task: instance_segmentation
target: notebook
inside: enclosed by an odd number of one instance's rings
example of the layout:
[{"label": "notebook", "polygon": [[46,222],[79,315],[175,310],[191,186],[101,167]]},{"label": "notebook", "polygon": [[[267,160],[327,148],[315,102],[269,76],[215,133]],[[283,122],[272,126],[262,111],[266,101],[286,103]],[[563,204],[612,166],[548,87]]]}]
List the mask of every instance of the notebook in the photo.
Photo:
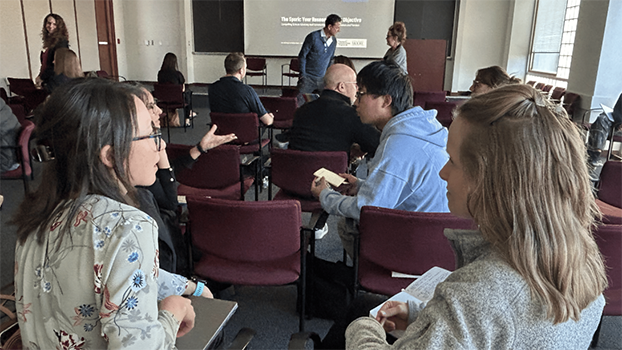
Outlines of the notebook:
[{"label": "notebook", "polygon": [[238,306],[236,302],[216,299],[209,299],[201,297],[191,297],[193,307],[196,315],[194,328],[187,334],[181,338],[177,338],[176,347],[180,350],[184,350],[207,349],[213,342],[237,309]]}]

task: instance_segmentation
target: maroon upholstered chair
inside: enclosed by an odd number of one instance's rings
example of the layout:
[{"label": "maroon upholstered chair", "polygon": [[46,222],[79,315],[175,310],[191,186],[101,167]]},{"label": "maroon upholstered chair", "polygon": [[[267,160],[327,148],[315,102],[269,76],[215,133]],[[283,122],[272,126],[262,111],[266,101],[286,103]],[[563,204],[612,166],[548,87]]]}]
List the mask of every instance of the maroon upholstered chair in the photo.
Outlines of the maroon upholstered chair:
[{"label": "maroon upholstered chair", "polygon": [[[595,230],[594,235],[597,244],[604,259],[607,270],[608,286],[604,293],[606,304],[603,312],[603,316],[622,316],[622,253],[622,225],[601,225]],[[592,347],[596,347],[598,341],[601,324],[600,323],[592,339]]]},{"label": "maroon upholstered chair", "polygon": [[596,202],[602,214],[602,224],[609,224],[622,225],[622,208],[614,206],[602,201],[603,200],[596,199]]},{"label": "maroon upholstered chair", "polygon": [[[186,121],[190,114],[190,106],[185,101],[183,89],[184,89],[184,85],[180,84],[167,84],[153,83],[154,88],[153,95],[157,100],[157,105],[167,113],[176,109],[183,108],[184,110],[184,119],[179,121],[184,127],[184,133],[186,130]],[[168,122],[168,118],[165,118],[167,130],[167,140],[170,144],[170,126]]]},{"label": "maroon upholstered chair", "polygon": [[12,104],[8,104],[8,105],[11,109],[13,113],[17,118],[20,123],[20,124],[24,125],[25,121],[27,121],[25,108],[23,104],[18,104],[10,103]]},{"label": "maroon upholstered chair", "polygon": [[262,188],[260,185],[263,174],[264,164],[263,148],[270,145],[271,140],[262,138],[265,128],[260,122],[256,113],[241,113],[237,114],[231,113],[223,113],[211,112],[210,115],[212,124],[216,124],[218,128],[216,132],[217,135],[226,135],[234,132],[238,138],[228,144],[238,145],[240,154],[252,154],[259,157],[259,162],[257,167],[255,167],[255,188],[256,194]]},{"label": "maroon upholstered chair", "polygon": [[557,87],[553,89],[550,96],[550,100],[556,103],[560,103],[561,101],[561,99],[564,95],[566,91],[566,89],[562,87]]},{"label": "maroon upholstered chair", "polygon": [[354,263],[355,271],[355,290],[361,287],[369,291],[386,295],[396,294],[409,285],[415,279],[391,277],[393,271],[414,275],[421,275],[432,267],[437,266],[453,271],[455,267],[455,257],[448,241],[443,233],[444,228],[465,229],[473,229],[474,225],[471,220],[458,218],[449,213],[434,213],[412,212],[368,206],[364,206],[361,211],[359,230],[360,245],[359,250],[355,249]]},{"label": "maroon upholstered chair", "polygon": [[423,108],[425,107],[425,103],[429,101],[438,102],[442,102],[446,100],[446,91],[414,91],[414,99],[413,106],[419,106]]},{"label": "maroon upholstered chair", "polygon": [[250,77],[261,76],[262,78],[262,85],[267,85],[267,69],[266,58],[248,57],[246,58],[247,70],[245,78],[245,84],[246,82],[246,78],[250,76]]},{"label": "maroon upholstered chair", "polygon": [[445,127],[449,128],[453,120],[453,110],[458,106],[458,102],[432,101],[426,101],[424,110],[429,110],[433,109],[437,111],[436,119]]},{"label": "maroon upholstered chair", "polygon": [[548,84],[550,85],[546,85],[542,88],[542,92],[546,93],[548,97],[549,92],[553,89],[553,85]]},{"label": "maroon upholstered chair", "polygon": [[571,119],[572,120],[573,118],[576,106],[579,105],[580,101],[580,95],[570,92],[565,92],[562,104],[563,107],[566,111]]},{"label": "maroon upholstered chair", "polygon": [[194,273],[199,276],[223,283],[264,286],[269,285],[282,285],[298,283],[298,304],[301,308],[299,330],[304,331],[305,299],[306,255],[312,231],[301,228],[300,207],[298,201],[246,202],[217,199],[189,197],[187,199],[190,216],[190,232],[194,248],[202,253],[200,260],[194,266]]},{"label": "maroon upholstered chair", "polygon": [[529,81],[525,84],[532,86],[533,87],[536,83],[536,81]]},{"label": "maroon upholstered chair", "polygon": [[29,151],[29,144],[31,136],[35,126],[31,121],[26,120],[21,123],[22,127],[18,139],[18,144],[15,146],[0,146],[3,149],[13,149],[16,153],[16,158],[20,165],[17,169],[9,171],[3,172],[0,176],[2,180],[23,180],[24,188],[25,193],[29,193],[29,177],[33,177],[32,166]]},{"label": "maroon upholstered chair", "polygon": [[[282,73],[281,82],[281,86],[283,86],[283,78],[288,76],[289,80],[288,85],[291,85],[291,78],[299,78],[300,76],[300,64],[298,58],[292,58],[289,64],[285,64],[281,65],[281,75]],[[285,69],[286,65],[288,67],[286,72]]]},{"label": "maroon upholstered chair", "polygon": [[[346,152],[309,152],[285,149],[272,148],[271,153],[271,171],[270,182],[281,188],[274,197],[273,200],[289,200],[294,199],[299,201],[304,212],[311,212],[322,209],[319,201],[314,198],[310,190],[312,181],[315,179],[314,172],[323,167],[336,173],[345,173],[348,165],[348,158]],[[269,185],[269,198],[272,198],[271,187]]]},{"label": "maroon upholstered chair", "polygon": [[542,90],[545,86],[547,84],[543,83],[540,82],[535,85],[535,89],[540,90]]},{"label": "maroon upholstered chair", "polygon": [[24,106],[26,110],[26,114],[33,110],[42,103],[47,98],[48,92],[44,89],[37,89],[32,80],[25,78],[7,78],[9,85],[10,93],[24,97]]},{"label": "maroon upholstered chair", "polygon": [[274,114],[274,119],[272,127],[276,129],[288,129],[292,127],[295,112],[297,108],[296,97],[273,97],[263,96],[259,98],[266,109]]},{"label": "maroon upholstered chair", "polygon": [[[244,195],[253,183],[253,177],[243,175],[240,168],[240,155],[237,147],[229,145],[221,145],[200,156],[190,169],[184,168],[179,170],[176,176],[177,180],[180,184],[178,188],[178,194],[186,196],[198,196],[219,198],[235,200],[244,200]],[[168,144],[166,150],[170,159],[174,159],[188,153],[193,146],[173,144]]]},{"label": "maroon upholstered chair", "polygon": [[616,161],[607,161],[603,166],[600,176],[598,198],[604,202],[619,208],[622,208],[622,162]]}]

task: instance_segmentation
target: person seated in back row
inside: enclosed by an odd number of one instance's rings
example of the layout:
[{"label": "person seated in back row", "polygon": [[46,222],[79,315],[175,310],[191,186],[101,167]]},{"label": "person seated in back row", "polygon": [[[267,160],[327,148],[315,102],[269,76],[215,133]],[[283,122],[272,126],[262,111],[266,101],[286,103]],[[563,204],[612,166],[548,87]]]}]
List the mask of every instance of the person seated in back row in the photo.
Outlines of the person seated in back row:
[{"label": "person seated in back row", "polygon": [[380,142],[375,155],[369,165],[369,175],[365,181],[348,174],[339,174],[347,179],[348,185],[341,189],[347,196],[329,188],[324,178],[313,181],[311,191],[315,197],[319,199],[323,209],[328,213],[345,217],[339,224],[338,229],[344,248],[353,257],[353,244],[361,209],[364,205],[370,205],[393,209],[424,212],[448,212],[447,199],[444,195],[445,185],[438,173],[448,159],[445,149],[448,131],[436,119],[436,110],[425,111],[420,107],[412,107],[413,99],[413,89],[409,78],[394,62],[378,61],[370,64],[361,70],[357,78],[358,88],[356,106],[362,123],[371,124],[381,130]]},{"label": "person seated in back row", "polygon": [[372,126],[363,124],[352,105],[356,98],[357,87],[355,71],[344,64],[335,64],[329,67],[324,78],[324,88],[319,99],[308,103],[296,110],[292,128],[290,132],[290,141],[289,148],[294,150],[309,151],[344,151],[349,152],[354,143],[358,144],[362,152],[373,154],[379,144],[380,132]]},{"label": "person seated in back row", "polygon": [[225,60],[225,69],[227,74],[209,86],[208,90],[210,107],[211,112],[226,113],[256,113],[260,121],[265,125],[272,125],[274,117],[272,113],[267,112],[254,89],[242,82],[246,74],[246,60],[243,54],[238,52],[228,54]]}]

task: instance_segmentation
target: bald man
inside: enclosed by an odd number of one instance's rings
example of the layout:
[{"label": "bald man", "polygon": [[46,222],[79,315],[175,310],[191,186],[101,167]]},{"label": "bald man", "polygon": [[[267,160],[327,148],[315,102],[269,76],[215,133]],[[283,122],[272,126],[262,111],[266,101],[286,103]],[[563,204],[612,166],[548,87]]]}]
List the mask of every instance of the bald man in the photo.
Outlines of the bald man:
[{"label": "bald man", "polygon": [[302,106],[296,111],[290,135],[289,149],[308,151],[350,151],[351,146],[355,143],[359,144],[363,152],[373,154],[378,146],[381,131],[372,126],[363,124],[357,114],[355,109],[352,105],[356,98],[357,87],[355,71],[343,64],[334,64],[328,68],[324,77],[324,89],[318,99]]}]

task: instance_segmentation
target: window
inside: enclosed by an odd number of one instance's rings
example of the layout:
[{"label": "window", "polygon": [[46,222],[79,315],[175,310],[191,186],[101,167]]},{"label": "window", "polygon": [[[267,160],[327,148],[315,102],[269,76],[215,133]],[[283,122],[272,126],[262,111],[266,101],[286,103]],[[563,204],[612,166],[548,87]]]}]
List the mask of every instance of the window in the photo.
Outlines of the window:
[{"label": "window", "polygon": [[530,68],[526,80],[534,80],[557,86],[566,87],[572,60],[572,53],[574,45],[579,9],[581,0],[544,0],[538,2],[530,60]]}]

